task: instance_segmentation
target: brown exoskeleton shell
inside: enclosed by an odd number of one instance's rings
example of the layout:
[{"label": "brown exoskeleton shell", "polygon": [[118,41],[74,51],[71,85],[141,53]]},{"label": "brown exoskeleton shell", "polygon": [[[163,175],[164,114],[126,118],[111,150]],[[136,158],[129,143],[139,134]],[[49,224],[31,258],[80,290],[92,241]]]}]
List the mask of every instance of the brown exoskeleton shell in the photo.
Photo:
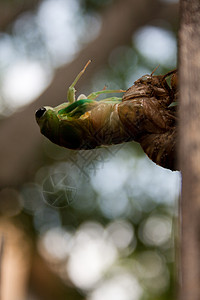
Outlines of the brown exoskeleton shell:
[{"label": "brown exoskeleton shell", "polygon": [[[171,103],[177,100],[177,71],[175,70],[163,75],[156,76],[150,75],[146,75],[137,80],[132,87],[127,90],[124,95],[118,109],[120,120],[133,141],[139,142],[144,151],[153,161],[159,165],[172,170],[177,170],[176,161],[176,142],[177,138],[176,121],[177,119],[175,106],[170,106]],[[167,84],[166,77],[172,75],[171,83],[171,87]]]}]

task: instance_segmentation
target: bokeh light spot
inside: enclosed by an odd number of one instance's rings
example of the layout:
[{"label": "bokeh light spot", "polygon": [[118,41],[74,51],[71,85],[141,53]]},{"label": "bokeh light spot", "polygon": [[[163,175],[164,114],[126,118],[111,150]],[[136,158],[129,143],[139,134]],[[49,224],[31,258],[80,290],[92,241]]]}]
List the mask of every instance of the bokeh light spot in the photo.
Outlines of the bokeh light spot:
[{"label": "bokeh light spot", "polygon": [[138,30],[134,36],[133,40],[137,48],[141,53],[143,55],[152,62],[153,60],[155,64],[158,64],[171,66],[175,66],[176,62],[176,54],[177,50],[176,39],[174,35],[169,31],[168,30],[151,26],[147,26]]}]

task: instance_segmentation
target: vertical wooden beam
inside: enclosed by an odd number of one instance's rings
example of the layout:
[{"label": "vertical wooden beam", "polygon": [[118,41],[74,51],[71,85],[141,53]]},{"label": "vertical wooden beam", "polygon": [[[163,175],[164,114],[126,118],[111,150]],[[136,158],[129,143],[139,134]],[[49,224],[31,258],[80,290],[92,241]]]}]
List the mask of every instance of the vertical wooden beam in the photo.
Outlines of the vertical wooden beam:
[{"label": "vertical wooden beam", "polygon": [[180,104],[179,143],[179,148],[178,150],[180,167],[182,172],[182,195],[180,211],[181,211],[181,229],[180,250],[181,262],[179,300],[200,300],[200,0],[181,0],[180,14],[179,51],[179,66]]}]

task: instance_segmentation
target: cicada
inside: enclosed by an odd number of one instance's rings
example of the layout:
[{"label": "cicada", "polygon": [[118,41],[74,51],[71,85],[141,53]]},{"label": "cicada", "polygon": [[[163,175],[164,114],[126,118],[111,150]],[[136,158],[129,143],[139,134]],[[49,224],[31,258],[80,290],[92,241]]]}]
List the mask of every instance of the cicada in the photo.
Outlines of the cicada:
[{"label": "cicada", "polygon": [[[81,94],[76,100],[75,95],[75,85],[84,72],[90,60],[78,75],[68,90],[68,101],[54,108],[45,106],[36,111],[36,119],[42,134],[58,145],[71,149],[81,150],[83,149],[88,150],[105,145],[117,144],[132,141],[139,142],[146,154],[156,163],[161,166],[172,170],[176,170],[176,139],[177,135],[176,124],[177,118],[176,105],[172,105],[177,99],[177,71],[175,70],[163,75],[145,75],[136,81],[133,86],[126,91],[122,90],[105,90],[94,92],[87,96]],[[112,97],[101,100],[96,99],[99,95],[107,93],[123,93],[123,97]],[[166,78],[172,75],[171,86],[167,83]]]}]

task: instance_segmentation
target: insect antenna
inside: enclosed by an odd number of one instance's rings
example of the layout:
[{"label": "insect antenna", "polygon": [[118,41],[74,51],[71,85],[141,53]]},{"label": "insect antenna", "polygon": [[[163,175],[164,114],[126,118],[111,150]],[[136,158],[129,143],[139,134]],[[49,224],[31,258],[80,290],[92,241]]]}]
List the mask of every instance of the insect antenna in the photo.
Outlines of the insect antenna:
[{"label": "insect antenna", "polygon": [[159,67],[161,65],[159,64],[152,72],[150,76],[152,76]]}]

